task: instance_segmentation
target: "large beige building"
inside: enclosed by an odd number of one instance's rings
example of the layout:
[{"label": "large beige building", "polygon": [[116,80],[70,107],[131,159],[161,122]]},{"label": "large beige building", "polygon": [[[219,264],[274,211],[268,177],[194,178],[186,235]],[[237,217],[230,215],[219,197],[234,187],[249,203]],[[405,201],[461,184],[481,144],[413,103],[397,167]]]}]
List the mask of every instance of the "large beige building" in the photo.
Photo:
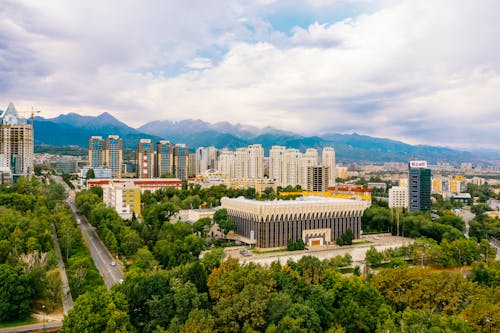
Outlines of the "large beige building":
[{"label": "large beige building", "polygon": [[150,139],[140,139],[138,143],[137,150],[137,163],[136,172],[138,178],[153,178],[155,175],[155,156],[154,145]]},{"label": "large beige building", "polygon": [[222,197],[221,202],[223,208],[227,209],[228,217],[236,222],[236,231],[241,241],[263,248],[285,247],[290,239],[294,241],[302,239],[307,246],[324,245],[333,242],[350,228],[355,238],[359,238],[361,231],[361,217],[365,209],[370,205],[365,201],[319,197],[303,197],[295,200],[260,201],[241,198],[231,199]]},{"label": "large beige building", "polygon": [[34,150],[34,140],[33,125],[27,124],[26,119],[20,116],[11,102],[5,111],[0,110],[0,167],[4,167],[9,168],[14,176],[19,175],[28,175],[33,172]]}]

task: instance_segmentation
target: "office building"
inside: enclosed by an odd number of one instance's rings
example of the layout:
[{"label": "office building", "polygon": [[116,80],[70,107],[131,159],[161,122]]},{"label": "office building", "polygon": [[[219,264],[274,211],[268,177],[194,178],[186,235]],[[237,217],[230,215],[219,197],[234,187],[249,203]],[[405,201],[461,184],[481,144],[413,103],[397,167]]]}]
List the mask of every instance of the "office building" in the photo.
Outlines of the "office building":
[{"label": "office building", "polygon": [[360,238],[361,226],[361,217],[364,211],[370,204],[366,201],[342,199],[335,199],[311,196],[292,200],[263,201],[251,200],[243,198],[222,198],[221,203],[223,208],[227,209],[228,217],[236,223],[236,232],[240,241],[262,248],[285,247],[290,239],[294,241],[302,239],[307,246],[325,245],[333,242],[350,228],[356,238]]},{"label": "office building", "polygon": [[426,211],[430,210],[431,180],[431,170],[427,168],[427,161],[409,161],[409,170],[408,193],[409,199],[408,208],[410,212],[415,211]]},{"label": "office building", "polygon": [[248,160],[249,152],[248,148],[237,148],[235,152],[234,167],[234,178],[249,178],[248,167]]},{"label": "office building", "polygon": [[112,178],[121,178],[123,160],[122,143],[122,139],[117,135],[109,135],[105,141],[103,158],[104,162],[104,166],[110,168],[112,173]]},{"label": "office building", "polygon": [[329,167],[321,166],[308,166],[306,170],[307,170],[307,183],[306,190],[312,192],[324,192],[328,190],[329,176],[330,172],[329,171]]},{"label": "office building", "polygon": [[389,197],[388,202],[389,208],[408,208],[408,188],[404,186],[396,186],[389,189]]},{"label": "office building", "polygon": [[154,163],[155,157],[154,145],[150,139],[140,139],[138,143],[137,150],[137,159],[136,172],[138,178],[153,178],[154,176],[155,167]]},{"label": "office building", "polygon": [[336,172],[336,164],[335,151],[333,147],[324,147],[322,153],[322,165],[325,166],[329,167],[329,186],[335,186]]},{"label": "office building", "polygon": [[156,144],[157,148],[156,155],[156,165],[155,163],[156,175],[157,177],[161,177],[174,176],[174,170],[173,166],[174,160],[174,146],[170,142],[165,140],[161,140]]},{"label": "office building", "polygon": [[189,164],[189,152],[188,147],[184,144],[176,144],[174,147],[174,164],[173,162],[174,170],[174,176],[182,180],[188,180]]},{"label": "office building", "polygon": [[0,167],[9,167],[14,177],[21,175],[29,175],[33,172],[34,150],[34,140],[33,125],[27,124],[26,119],[20,116],[12,103],[10,103],[5,111],[0,110]]}]

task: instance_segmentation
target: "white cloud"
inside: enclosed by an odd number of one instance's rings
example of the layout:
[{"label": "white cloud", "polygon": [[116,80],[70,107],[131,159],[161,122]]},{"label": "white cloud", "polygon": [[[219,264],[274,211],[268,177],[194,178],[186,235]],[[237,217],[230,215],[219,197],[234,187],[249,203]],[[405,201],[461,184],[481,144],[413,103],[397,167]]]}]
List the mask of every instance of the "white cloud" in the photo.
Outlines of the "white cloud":
[{"label": "white cloud", "polygon": [[[0,59],[0,88],[3,95],[19,103],[41,105],[45,116],[71,111],[92,114],[108,111],[129,123],[139,125],[149,120],[198,118],[208,121],[230,121],[262,126],[267,125],[308,134],[330,131],[353,132],[404,139],[410,142],[477,147],[499,147],[500,73],[500,47],[497,42],[500,24],[496,18],[500,5],[487,0],[475,2],[450,0],[436,2],[388,1],[381,10],[334,22],[317,21],[306,28],[295,27],[289,37],[273,30],[262,14],[275,1],[263,2],[253,6],[240,2],[213,1],[209,7],[204,3],[165,2],[156,7],[140,2],[105,2],[98,8],[92,3],[25,3],[10,2],[0,17]],[[326,6],[330,3],[313,1],[313,5]]]}]

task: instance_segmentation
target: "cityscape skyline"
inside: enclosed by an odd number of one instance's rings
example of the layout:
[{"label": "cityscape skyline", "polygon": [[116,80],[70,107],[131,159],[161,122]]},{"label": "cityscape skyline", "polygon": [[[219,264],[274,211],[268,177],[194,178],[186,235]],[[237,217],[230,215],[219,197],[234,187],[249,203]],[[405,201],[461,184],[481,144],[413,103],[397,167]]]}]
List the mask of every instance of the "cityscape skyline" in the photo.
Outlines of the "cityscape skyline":
[{"label": "cityscape skyline", "polygon": [[138,1],[125,4],[110,2],[96,6],[83,2],[39,4],[26,1],[6,1],[1,10],[0,34],[3,39],[0,90],[6,103],[12,100],[22,110],[35,106],[46,117],[75,112],[85,115],[96,115],[106,111],[134,126],[156,119],[179,120],[189,118],[211,122],[226,121],[263,127],[269,125],[307,135],[328,132],[352,133],[391,138],[414,144],[429,144],[471,149],[499,149],[498,114],[500,100],[496,93],[500,84],[498,48],[495,43],[499,25],[495,16],[498,4],[491,2],[442,1],[438,4],[407,1],[260,1],[253,3],[215,1],[209,8],[203,3],[184,4],[173,2],[146,6]]}]

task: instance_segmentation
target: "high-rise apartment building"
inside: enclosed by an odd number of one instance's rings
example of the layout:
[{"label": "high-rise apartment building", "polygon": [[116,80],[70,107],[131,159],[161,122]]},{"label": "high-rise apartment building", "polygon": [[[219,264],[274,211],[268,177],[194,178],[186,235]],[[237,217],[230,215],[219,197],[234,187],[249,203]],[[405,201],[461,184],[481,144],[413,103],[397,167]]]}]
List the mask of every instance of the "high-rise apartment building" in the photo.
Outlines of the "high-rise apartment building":
[{"label": "high-rise apartment building", "polygon": [[321,166],[308,166],[306,170],[307,170],[307,191],[316,192],[324,192],[328,190],[329,176],[329,167]]},{"label": "high-rise apartment building", "polygon": [[[301,161],[301,171],[300,184],[303,188],[307,188],[308,186],[308,167],[313,166],[318,166],[318,152],[316,149],[312,148],[308,148],[304,154],[303,155]],[[327,186],[328,188],[328,183]]]},{"label": "high-rise apartment building", "polygon": [[249,152],[248,148],[237,148],[235,152],[234,167],[234,178],[249,178],[248,173],[248,160]]},{"label": "high-rise apartment building", "polygon": [[12,175],[30,175],[33,171],[34,149],[33,128],[32,124],[27,124],[26,119],[20,116],[11,102],[5,111],[0,110],[0,167],[5,167],[10,168]]},{"label": "high-rise apartment building", "polygon": [[89,166],[91,169],[103,167],[104,163],[104,159],[103,155],[105,142],[101,136],[92,136],[89,140],[88,154]]},{"label": "high-rise apartment building", "polygon": [[248,178],[255,179],[259,179],[264,177],[264,150],[261,144],[254,144],[249,146],[248,147],[248,161],[247,159],[248,167]]},{"label": "high-rise apartment building", "polygon": [[408,188],[404,186],[395,186],[389,189],[389,197],[388,202],[389,208],[407,208],[408,206]]},{"label": "high-rise apartment building", "polygon": [[117,135],[109,135],[105,142],[104,149],[105,147],[104,154],[104,166],[105,166],[111,169],[113,179],[114,178],[121,178],[121,173],[123,161],[122,144],[122,139]]},{"label": "high-rise apartment building", "polygon": [[286,147],[282,146],[272,146],[269,153],[269,178],[275,180],[277,186],[286,187],[286,162],[285,164]]},{"label": "high-rise apartment building", "polygon": [[301,185],[301,171],[302,173],[301,167],[302,153],[298,149],[290,148],[286,150],[285,160],[286,170],[286,185],[294,186]]},{"label": "high-rise apartment building", "polygon": [[427,168],[427,161],[409,161],[409,170],[408,193],[409,199],[408,208],[410,212],[415,211],[427,211],[430,209],[431,181],[431,170]]},{"label": "high-rise apartment building", "polygon": [[217,169],[217,149],[212,146],[210,147],[201,147],[197,148],[196,153],[196,163],[194,164],[196,168],[196,175],[200,175],[210,169]]},{"label": "high-rise apartment building", "polygon": [[174,161],[174,146],[170,142],[165,140],[161,140],[156,144],[157,148],[156,155],[156,166],[155,164],[156,172],[156,176],[159,177],[174,176],[174,169],[173,165]]},{"label": "high-rise apartment building", "polygon": [[188,180],[189,156],[189,152],[188,147],[184,144],[176,144],[174,148],[174,175],[178,178],[182,180]]},{"label": "high-rise apartment building", "polygon": [[328,186],[335,186],[336,172],[336,166],[335,151],[333,147],[324,147],[322,153],[322,165],[325,166],[329,167],[329,182]]},{"label": "high-rise apartment building", "polygon": [[230,151],[226,149],[220,151],[218,162],[218,169],[224,179],[225,178],[230,179],[235,178],[235,155],[233,151]]},{"label": "high-rise apartment building", "polygon": [[150,139],[140,139],[138,143],[137,150],[137,165],[136,172],[138,178],[153,178],[155,174],[155,167],[154,163],[155,157],[154,145]]}]

